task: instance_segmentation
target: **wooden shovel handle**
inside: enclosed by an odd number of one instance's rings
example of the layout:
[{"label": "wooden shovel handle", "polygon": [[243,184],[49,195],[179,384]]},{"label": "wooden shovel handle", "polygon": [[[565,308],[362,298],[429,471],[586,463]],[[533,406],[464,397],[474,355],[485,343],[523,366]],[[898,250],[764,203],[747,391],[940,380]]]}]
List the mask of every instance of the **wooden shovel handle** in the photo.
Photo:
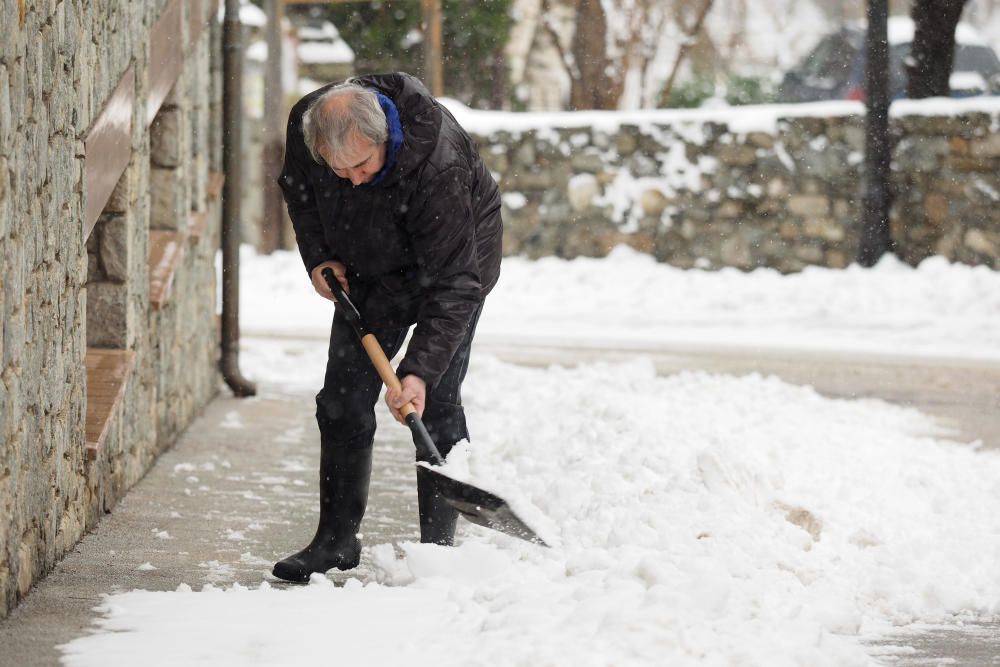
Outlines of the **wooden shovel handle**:
[{"label": "wooden shovel handle", "polygon": [[[368,333],[361,337],[361,342],[370,359],[384,383],[389,387],[398,391],[402,389],[400,381],[393,370],[389,361],[374,334]],[[405,417],[416,410],[411,402],[406,402],[400,410],[403,417]]]},{"label": "wooden shovel handle", "polygon": [[[320,273],[329,286],[338,306],[359,337],[364,348],[370,359],[384,383],[391,388],[401,391],[401,384],[375,335],[369,332],[363,322],[360,313],[351,301],[330,268],[324,268]],[[400,410],[404,418],[417,411],[415,407],[408,401]]]}]

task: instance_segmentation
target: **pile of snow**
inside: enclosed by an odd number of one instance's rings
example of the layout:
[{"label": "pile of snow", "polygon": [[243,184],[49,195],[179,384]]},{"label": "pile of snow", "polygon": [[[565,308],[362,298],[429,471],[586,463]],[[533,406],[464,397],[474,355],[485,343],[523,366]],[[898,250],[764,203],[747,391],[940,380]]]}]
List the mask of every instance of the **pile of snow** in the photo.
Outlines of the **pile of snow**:
[{"label": "pile of snow", "polygon": [[874,401],[836,401],[765,376],[740,378],[693,373],[658,378],[648,362],[545,369],[519,368],[481,357],[474,362],[464,393],[476,443],[460,450],[455,465],[527,512],[553,548],[537,546],[472,526],[455,549],[404,543],[400,560],[390,545],[368,545],[377,581],[350,580],[340,588],[317,576],[309,587],[279,591],[262,582],[259,588],[155,593],[139,591],[106,597],[96,633],[64,646],[67,665],[206,664],[235,659],[263,664],[362,659],[368,664],[451,665],[770,664],[807,666],[869,664],[860,640],[916,620],[942,621],[956,614],[995,613],[1000,603],[1000,515],[994,509],[1000,496],[1000,454],[933,439],[937,426],[917,412]]},{"label": "pile of snow", "polygon": [[[873,400],[835,400],[770,377],[684,373],[659,378],[649,361],[543,369],[516,367],[476,354],[463,393],[475,443],[457,447],[448,464],[454,474],[500,494],[553,546],[546,548],[467,524],[455,549],[416,544],[365,546],[374,581],[349,580],[340,588],[318,575],[309,586],[277,590],[268,583],[194,592],[181,581],[176,592],[134,592],[106,596],[95,632],[61,647],[67,665],[195,664],[339,661],[443,667],[454,665],[870,665],[862,642],[911,624],[986,618],[1000,612],[1000,453],[952,441],[933,420],[913,410]],[[998,273],[930,259],[915,270],[888,259],[872,270],[811,270],[798,274],[679,271],[622,249],[606,260],[509,260],[483,323],[484,335],[544,333],[593,341],[632,335],[702,342],[731,330],[732,339],[897,346],[905,351],[980,352],[998,358]],[[314,391],[321,379],[325,350],[330,304],[312,294],[297,255],[279,252],[267,258],[244,255],[245,330],[267,326],[302,338],[243,340],[246,373],[283,392]],[[224,564],[204,563],[212,573]]]}]

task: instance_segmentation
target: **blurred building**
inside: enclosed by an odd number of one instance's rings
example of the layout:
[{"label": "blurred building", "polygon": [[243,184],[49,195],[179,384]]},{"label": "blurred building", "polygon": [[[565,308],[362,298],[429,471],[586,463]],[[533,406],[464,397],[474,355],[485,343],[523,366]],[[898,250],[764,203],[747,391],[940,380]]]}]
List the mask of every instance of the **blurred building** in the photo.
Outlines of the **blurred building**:
[{"label": "blurred building", "polygon": [[318,23],[302,25],[297,28],[298,41],[295,51],[297,58],[299,75],[296,90],[305,94],[327,83],[344,79],[354,74],[355,53],[341,37],[336,27],[329,20]]}]

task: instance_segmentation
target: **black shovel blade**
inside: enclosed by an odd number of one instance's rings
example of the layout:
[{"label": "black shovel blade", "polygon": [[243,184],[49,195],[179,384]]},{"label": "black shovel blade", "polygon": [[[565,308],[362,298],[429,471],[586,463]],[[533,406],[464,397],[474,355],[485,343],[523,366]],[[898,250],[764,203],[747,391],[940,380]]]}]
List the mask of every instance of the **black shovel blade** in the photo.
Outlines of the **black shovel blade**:
[{"label": "black shovel blade", "polygon": [[515,514],[506,501],[494,494],[464,482],[449,477],[428,466],[417,465],[417,474],[431,483],[442,497],[470,522],[543,546],[549,546],[526,523]]}]

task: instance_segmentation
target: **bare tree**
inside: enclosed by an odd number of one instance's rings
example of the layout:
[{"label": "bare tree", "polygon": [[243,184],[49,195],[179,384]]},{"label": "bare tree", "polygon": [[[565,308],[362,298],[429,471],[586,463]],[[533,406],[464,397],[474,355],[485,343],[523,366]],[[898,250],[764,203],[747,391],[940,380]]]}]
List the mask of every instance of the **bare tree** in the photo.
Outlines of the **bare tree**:
[{"label": "bare tree", "polygon": [[586,109],[616,109],[622,91],[624,80],[620,63],[613,62],[608,52],[608,23],[601,0],[573,0],[575,15],[573,35],[569,48],[565,48],[552,16],[552,0],[542,0],[542,25],[549,32],[570,80],[569,108],[573,110]]},{"label": "bare tree", "polygon": [[650,106],[655,103],[656,95],[655,91],[646,91],[649,83],[649,67],[654,61],[664,35],[668,18],[668,12],[665,0],[644,0],[638,2],[629,25],[624,64],[624,71],[629,72],[634,68],[638,75],[635,82],[638,86],[636,99],[641,106]]},{"label": "bare tree", "polygon": [[620,68],[614,66],[609,57],[608,50],[608,29],[607,20],[601,0],[578,0],[577,9],[576,28],[572,44],[573,59],[577,67],[578,76],[573,78],[570,94],[570,109],[616,109],[623,85],[623,77]]},{"label": "bare tree", "polygon": [[910,58],[906,64],[908,78],[907,85],[907,95],[911,98],[922,98],[948,95],[950,91],[949,79],[953,68],[955,45],[955,30],[967,0],[914,0],[911,15],[915,25],[915,29]]},{"label": "bare tree", "polygon": [[[694,46],[698,35],[701,31],[706,17],[715,0],[702,0],[694,19],[691,23],[683,28],[683,38],[669,76],[661,92],[659,106],[663,107],[668,106],[669,99],[678,73],[685,58]],[[679,25],[683,25],[682,19],[679,15],[677,19]]]}]

